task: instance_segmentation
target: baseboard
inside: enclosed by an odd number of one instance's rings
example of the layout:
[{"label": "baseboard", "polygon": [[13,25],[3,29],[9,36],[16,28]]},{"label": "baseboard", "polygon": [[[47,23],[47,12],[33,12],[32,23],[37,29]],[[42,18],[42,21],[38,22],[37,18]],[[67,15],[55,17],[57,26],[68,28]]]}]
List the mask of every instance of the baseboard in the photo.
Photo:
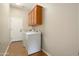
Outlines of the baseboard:
[{"label": "baseboard", "polygon": [[49,56],[53,56],[52,55],[43,49],[41,50]]},{"label": "baseboard", "polygon": [[8,45],[3,56],[6,56],[7,52],[12,41],[11,40],[8,44]]}]

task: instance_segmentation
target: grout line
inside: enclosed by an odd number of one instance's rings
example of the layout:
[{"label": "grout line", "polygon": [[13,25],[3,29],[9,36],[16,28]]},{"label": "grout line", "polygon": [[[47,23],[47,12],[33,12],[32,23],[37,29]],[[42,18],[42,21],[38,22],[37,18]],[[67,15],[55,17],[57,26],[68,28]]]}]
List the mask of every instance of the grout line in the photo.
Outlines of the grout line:
[{"label": "grout line", "polygon": [[49,56],[53,56],[52,55],[43,49],[41,50]]},{"label": "grout line", "polygon": [[12,42],[13,41],[10,41],[7,47],[3,56],[7,56],[6,55],[10,45]]}]

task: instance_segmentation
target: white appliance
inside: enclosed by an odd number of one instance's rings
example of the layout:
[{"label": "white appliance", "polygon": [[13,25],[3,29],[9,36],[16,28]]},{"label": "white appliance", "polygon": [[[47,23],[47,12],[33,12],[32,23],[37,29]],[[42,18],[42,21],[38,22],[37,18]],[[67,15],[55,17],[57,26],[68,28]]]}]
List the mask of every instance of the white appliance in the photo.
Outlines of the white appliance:
[{"label": "white appliance", "polygon": [[26,39],[25,44],[26,48],[28,52],[28,55],[32,54],[41,50],[41,32],[39,31],[37,32],[33,31],[29,31],[31,32],[26,32],[26,37],[25,41]]}]

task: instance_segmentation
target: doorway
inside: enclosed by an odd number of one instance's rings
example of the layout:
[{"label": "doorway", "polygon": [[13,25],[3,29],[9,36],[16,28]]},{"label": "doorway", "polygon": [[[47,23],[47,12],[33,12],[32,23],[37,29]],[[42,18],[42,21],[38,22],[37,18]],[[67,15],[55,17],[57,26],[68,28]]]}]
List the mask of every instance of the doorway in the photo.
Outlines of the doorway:
[{"label": "doorway", "polygon": [[11,40],[14,41],[18,41],[23,39],[22,36],[23,35],[22,32],[22,19],[13,17],[11,19]]},{"label": "doorway", "polygon": [[23,40],[23,18],[24,20],[22,10],[15,8],[11,7],[10,16],[10,33],[11,41],[18,41]]}]

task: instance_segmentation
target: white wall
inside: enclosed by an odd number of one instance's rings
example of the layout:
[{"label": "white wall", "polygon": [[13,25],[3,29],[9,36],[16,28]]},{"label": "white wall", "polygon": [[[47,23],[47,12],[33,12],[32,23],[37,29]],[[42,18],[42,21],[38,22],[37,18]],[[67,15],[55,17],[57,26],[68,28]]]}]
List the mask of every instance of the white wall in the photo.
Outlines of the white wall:
[{"label": "white wall", "polygon": [[78,47],[77,49],[78,45],[78,39],[77,35],[78,31],[77,28],[78,30],[77,25],[77,15],[78,11],[77,8],[77,4],[40,4],[43,5],[45,7],[44,12],[44,16],[45,14],[43,21],[44,19],[44,30],[43,37],[44,35],[43,42],[43,49],[45,50],[52,55],[78,55]]},{"label": "white wall", "polygon": [[78,25],[78,53],[79,51],[79,3],[78,6],[78,23],[77,21]]},{"label": "white wall", "polygon": [[9,4],[0,4],[0,55],[3,55],[8,45],[9,41]]}]

